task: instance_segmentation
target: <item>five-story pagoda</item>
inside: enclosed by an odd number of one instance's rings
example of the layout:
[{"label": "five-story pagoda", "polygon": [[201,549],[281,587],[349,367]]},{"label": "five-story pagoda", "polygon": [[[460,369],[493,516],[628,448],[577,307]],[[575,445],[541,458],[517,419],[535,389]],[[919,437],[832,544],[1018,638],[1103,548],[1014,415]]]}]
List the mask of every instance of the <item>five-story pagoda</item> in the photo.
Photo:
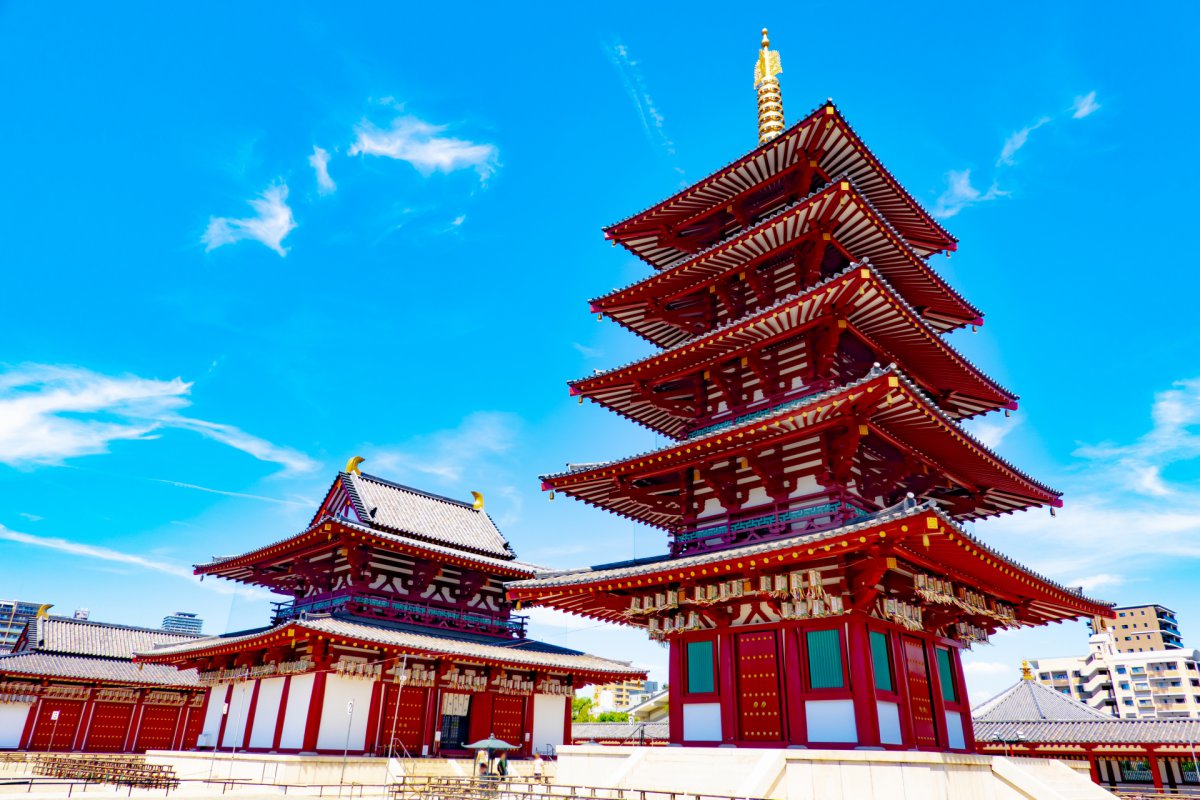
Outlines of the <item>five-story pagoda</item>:
[{"label": "five-story pagoda", "polygon": [[647,358],[570,383],[570,390],[670,438],[672,443],[651,452],[543,477],[543,487],[666,531],[670,552],[660,557],[599,566],[509,583],[509,598],[641,627],[670,646],[670,735],[672,743],[973,750],[973,738],[959,651],[1001,629],[1094,615],[1112,616],[1107,606],[1041,577],[981,543],[962,524],[1030,507],[1061,505],[1059,493],[1017,470],[964,430],[961,421],[986,412],[1016,409],[1016,399],[947,344],[945,333],[982,322],[981,313],[946,284],[926,262],[930,255],[955,249],[957,243],[896,181],[829,102],[785,130],[777,76],[782,70],[765,32],[756,67],[761,142],[755,150],[682,192],[604,231],[657,270],[649,277],[592,301],[591,308],[661,348]]}]

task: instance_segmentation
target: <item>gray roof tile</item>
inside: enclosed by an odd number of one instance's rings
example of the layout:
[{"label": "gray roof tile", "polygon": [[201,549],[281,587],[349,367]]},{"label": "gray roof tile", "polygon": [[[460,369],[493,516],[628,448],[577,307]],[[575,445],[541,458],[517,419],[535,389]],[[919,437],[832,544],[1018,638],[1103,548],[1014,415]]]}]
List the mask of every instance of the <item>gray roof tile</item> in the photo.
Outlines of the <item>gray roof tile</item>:
[{"label": "gray roof tile", "polygon": [[1073,698],[1033,680],[1023,680],[972,710],[972,715],[977,722],[984,721],[1072,721],[1098,719],[1113,720],[1112,716],[1089,706]]},{"label": "gray roof tile", "polygon": [[513,551],[488,515],[471,504],[428,493],[365,474],[342,473],[341,477],[360,512],[365,512],[364,521],[370,524],[434,542],[502,558],[513,558]]},{"label": "gray roof tile", "polygon": [[668,722],[649,722],[645,723],[627,722],[597,722],[581,723],[572,723],[571,732],[572,739],[576,741],[639,741],[643,735],[646,740],[663,741],[669,739]]},{"label": "gray roof tile", "polygon": [[157,645],[184,642],[196,639],[198,635],[174,633],[161,630],[62,617],[49,617],[31,624],[27,648],[45,653],[56,653],[122,659],[132,659],[134,652],[150,648]]},{"label": "gray roof tile", "polygon": [[27,651],[0,657],[0,676],[30,676],[98,681],[113,683],[175,687],[199,686],[196,669],[179,670],[172,666],[153,664],[135,664],[128,660]]}]

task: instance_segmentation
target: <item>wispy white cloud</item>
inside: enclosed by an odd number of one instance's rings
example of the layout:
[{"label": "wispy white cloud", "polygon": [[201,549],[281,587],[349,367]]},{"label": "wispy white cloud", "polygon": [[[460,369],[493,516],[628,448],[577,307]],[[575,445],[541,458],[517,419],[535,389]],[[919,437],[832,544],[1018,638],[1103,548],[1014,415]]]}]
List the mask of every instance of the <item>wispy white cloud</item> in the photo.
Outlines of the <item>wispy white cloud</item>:
[{"label": "wispy white cloud", "polygon": [[263,599],[270,597],[269,593],[256,589],[236,586],[219,582],[201,583],[187,567],[147,556],[124,552],[110,548],[56,537],[43,537],[12,530],[0,524],[0,541],[52,550],[74,556],[104,562],[121,564],[184,579],[191,583],[222,594],[237,594],[248,598]]},{"label": "wispy white cloud", "polygon": [[590,359],[602,356],[603,352],[602,350],[582,344],[578,342],[572,342],[572,346],[583,356]]},{"label": "wispy white cloud", "polygon": [[1086,592],[1093,592],[1100,589],[1119,586],[1125,583],[1125,577],[1119,574],[1105,573],[1099,573],[1091,575],[1073,578],[1066,581],[1067,586],[1080,587]]},{"label": "wispy white cloud", "polygon": [[248,201],[255,212],[255,216],[246,218],[212,217],[202,239],[207,251],[245,240],[259,241],[282,256],[286,256],[287,251],[281,243],[297,225],[291,210],[287,204],[288,188],[285,183],[270,187],[257,198]]},{"label": "wispy white cloud", "polygon": [[314,146],[313,151],[308,160],[315,173],[319,194],[326,195],[335,192],[337,187],[328,170],[330,155],[326,150],[318,146]]},{"label": "wispy white cloud", "polygon": [[295,500],[291,500],[235,491],[224,490],[183,482],[166,479],[150,478],[151,481],[175,487],[235,498],[255,500],[274,504],[310,508],[315,504],[311,502]]},{"label": "wispy white cloud", "polygon": [[1053,521],[1040,514],[1015,515],[988,523],[991,536],[1013,534],[1015,542],[1037,542],[1038,567],[1067,584],[1079,585],[1081,581],[1100,588],[1116,586],[1125,576],[1110,572],[1113,564],[1122,564],[1124,572],[1169,559],[1200,559],[1200,487],[1193,481],[1174,482],[1163,476],[1200,458],[1200,377],[1178,382],[1155,396],[1151,413],[1153,423],[1149,431],[1128,444],[1109,443],[1080,446],[1074,454],[1081,459],[1068,482],[1068,502]]},{"label": "wispy white cloud", "polygon": [[627,93],[634,104],[647,137],[655,144],[662,147],[668,156],[676,156],[675,145],[666,132],[665,119],[649,92],[639,64],[632,56],[627,46],[619,42],[605,46],[610,60],[616,68]]},{"label": "wispy white cloud", "polygon": [[31,522],[36,522],[41,521],[45,519],[44,517],[39,515],[26,512],[19,512],[18,515],[27,520]]},{"label": "wispy white cloud", "polygon": [[967,422],[965,426],[981,443],[990,448],[994,449],[1000,446],[1004,439],[1020,425],[1021,421],[1020,417],[999,417],[995,419],[981,417]]},{"label": "wispy white cloud", "polygon": [[130,375],[107,376],[80,367],[30,364],[0,372],[0,463],[20,467],[59,464],[75,457],[105,453],[114,441],[154,439],[165,428],[189,429],[267,462],[280,464],[290,472],[310,471],[316,464],[299,452],[275,445],[232,426],[180,416],[179,411],[190,404],[191,384],[177,377],[171,380],[148,379]]},{"label": "wispy white cloud", "polygon": [[498,168],[498,148],[493,144],[476,142],[442,135],[448,128],[444,125],[435,125],[412,116],[400,116],[393,121],[390,129],[384,130],[365,120],[356,127],[356,139],[349,151],[350,155],[368,155],[385,157],[410,163],[420,174],[427,176],[435,172],[450,173],[458,170],[472,168],[486,181]]},{"label": "wispy white cloud", "polygon": [[936,203],[932,211],[933,215],[942,219],[947,219],[956,215],[969,206],[991,201],[1006,195],[994,182],[985,192],[979,190],[971,183],[971,169],[952,170],[947,173],[947,187]]},{"label": "wispy white cloud", "polygon": [[398,449],[379,452],[371,457],[373,468],[384,474],[393,471],[414,471],[454,482],[461,480],[465,472],[486,458],[508,452],[515,443],[520,425],[519,417],[503,412],[477,412],[467,416],[458,427],[421,437]]},{"label": "wispy white cloud", "polygon": [[1051,117],[1043,117],[1033,123],[1011,134],[1005,141],[997,161],[997,165],[1011,166],[1015,164],[1014,157],[1018,151],[1025,146],[1031,133],[1052,121]]},{"label": "wispy white cloud", "polygon": [[963,672],[968,675],[989,675],[987,676],[1014,674],[1016,673],[1016,669],[1013,665],[1000,662],[971,660],[963,662]]},{"label": "wispy white cloud", "polygon": [[451,225],[453,227],[459,227],[464,224],[468,216],[464,214],[456,217],[452,220]]},{"label": "wispy white cloud", "polygon": [[1072,107],[1072,117],[1075,119],[1082,119],[1090,115],[1100,109],[1101,105],[1096,102],[1096,91],[1092,91],[1085,95],[1076,97]]}]

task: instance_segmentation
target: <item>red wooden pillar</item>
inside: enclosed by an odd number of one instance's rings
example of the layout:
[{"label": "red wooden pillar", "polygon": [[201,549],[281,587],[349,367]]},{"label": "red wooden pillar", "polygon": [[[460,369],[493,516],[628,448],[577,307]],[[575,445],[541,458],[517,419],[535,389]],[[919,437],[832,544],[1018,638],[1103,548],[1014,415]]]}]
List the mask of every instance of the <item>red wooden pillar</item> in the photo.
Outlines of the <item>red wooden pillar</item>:
[{"label": "red wooden pillar", "polygon": [[[780,629],[782,656],[780,662],[783,666],[784,717],[787,733],[786,742],[795,745],[807,745],[807,736],[801,663],[802,653],[799,642],[799,629],[793,625]],[[789,669],[786,665],[794,665]]]},{"label": "red wooden pillar", "polygon": [[275,751],[279,749],[284,728],[288,698],[290,692],[291,674],[285,676],[278,708],[271,749]]},{"label": "red wooden pillar", "polygon": [[[683,709],[682,704],[686,689],[683,683],[684,679],[683,668],[684,647],[677,637],[672,637],[670,642],[668,679],[670,688],[668,709],[669,721],[669,741],[673,744],[683,743]],[[570,720],[572,707],[571,696],[568,696],[568,704],[567,715]]]},{"label": "red wooden pillar", "polygon": [[[441,691],[435,686],[429,688],[426,694],[426,711],[424,721],[422,737],[422,748],[428,748],[429,755],[434,756],[440,751],[440,745],[436,733],[440,728],[440,705]],[[435,666],[435,673],[439,670]]]},{"label": "red wooden pillar", "polygon": [[854,706],[855,720],[859,745],[871,747],[881,746],[880,738],[878,714],[875,698],[875,685],[868,632],[865,619],[854,615],[847,624],[848,661],[850,670],[850,685]]},{"label": "red wooden pillar", "polygon": [[133,750],[141,724],[141,718],[144,713],[144,707],[146,690],[138,690],[138,698],[131,714],[123,747],[124,751],[129,752]]},{"label": "red wooden pillar", "polygon": [[77,733],[70,749],[73,750],[85,750],[87,737],[90,731],[91,719],[94,714],[95,704],[96,687],[92,687],[89,692],[80,715],[80,721],[77,726]]},{"label": "red wooden pillar", "polygon": [[244,729],[242,745],[243,749],[250,747],[251,735],[253,725],[257,709],[257,705],[261,686],[261,679],[255,679],[248,708]]},{"label": "red wooden pillar", "polygon": [[222,744],[225,730],[228,722],[230,706],[233,689],[233,684],[232,682],[227,685],[227,689],[222,704],[221,718],[217,735],[214,751],[220,748]]},{"label": "red wooden pillar", "polygon": [[40,693],[35,703],[31,708],[27,716],[25,725],[20,739],[19,746],[19,750],[28,750],[34,729],[42,708],[43,700]]},{"label": "red wooden pillar", "polygon": [[1089,766],[1089,771],[1092,781],[1098,785],[1101,783],[1098,766],[1098,760],[1093,750],[1089,748],[1086,752]]},{"label": "red wooden pillar", "polygon": [[563,743],[567,745],[573,744],[573,734],[572,730],[573,724],[573,700],[574,696],[573,692],[563,696],[565,697],[564,728]]},{"label": "red wooden pillar", "polygon": [[[721,716],[722,738],[723,743],[734,743],[741,737],[738,728],[738,705],[739,701],[736,685],[736,672],[737,660],[735,635],[729,629],[717,634],[717,682]],[[687,647],[682,643],[680,647]]]},{"label": "red wooden pillar", "polygon": [[533,686],[536,688],[525,697],[522,723],[522,749],[519,751],[521,755],[529,757],[533,756],[533,742],[532,738],[534,710],[534,700],[537,683],[537,674],[533,675]]},{"label": "red wooden pillar", "polygon": [[931,695],[933,703],[933,710],[934,724],[939,748],[948,749],[949,745],[946,721],[946,710],[941,685],[943,677],[940,673],[936,652],[935,642],[931,639],[922,637],[930,683]]},{"label": "red wooden pillar", "polygon": [[1149,764],[1150,770],[1156,793],[1162,793],[1164,786],[1160,769],[1160,760],[1153,749],[1147,747],[1146,752]]},{"label": "red wooden pillar", "polygon": [[380,718],[382,711],[383,689],[384,685],[381,680],[374,680],[369,704],[366,731],[364,741],[364,754],[377,753]]},{"label": "red wooden pillar", "polygon": [[320,729],[327,674],[327,664],[321,664],[315,674],[308,708],[305,728],[301,750],[310,753],[316,752],[319,733]]}]

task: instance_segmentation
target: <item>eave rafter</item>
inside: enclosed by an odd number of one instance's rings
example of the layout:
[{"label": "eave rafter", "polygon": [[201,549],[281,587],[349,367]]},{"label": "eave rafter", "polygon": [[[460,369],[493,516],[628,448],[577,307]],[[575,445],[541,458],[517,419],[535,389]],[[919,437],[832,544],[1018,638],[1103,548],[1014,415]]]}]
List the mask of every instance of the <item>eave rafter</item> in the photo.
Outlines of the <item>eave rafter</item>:
[{"label": "eave rafter", "polygon": [[[725,321],[739,318],[750,305],[755,310],[762,308],[764,294],[798,293],[817,281],[831,247],[847,262],[869,259],[926,322],[939,331],[982,321],[980,312],[958,295],[900,238],[849,181],[838,181],[772,216],[751,229],[718,244],[655,275],[591,301],[592,311],[606,316],[659,346],[672,346]],[[710,313],[706,301],[712,297],[724,315]]]},{"label": "eave rafter", "polygon": [[[700,399],[709,397],[705,386],[715,383],[733,414],[748,399],[743,386],[755,377],[765,393],[758,403],[781,400],[792,376],[782,376],[772,354],[775,349],[802,340],[808,344],[805,392],[827,388],[846,334],[854,338],[881,363],[895,362],[911,366],[911,377],[953,417],[964,418],[1000,408],[1015,409],[1017,397],[993,381],[950,346],[913,311],[870,264],[851,267],[804,292],[782,300],[775,305],[685,343],[618,368],[569,383],[572,396],[584,396],[661,433],[678,438],[690,430],[702,411]],[[686,385],[690,396],[680,397]]]},{"label": "eave rafter", "polygon": [[[827,177],[847,172],[869,189],[871,199],[886,211],[890,220],[912,245],[925,254],[956,248],[956,242],[935,219],[916,202],[867,147],[832,102],[819,107],[778,136],[725,167],[670,198],[605,229],[605,237],[620,243],[653,265],[661,266],[682,253],[671,246],[680,238],[667,241],[658,238],[665,231],[685,232],[690,224],[703,236],[719,225],[705,222],[724,213],[746,224],[748,210],[738,207],[756,191],[809,167]],[[798,177],[794,183],[803,188],[804,179]]]},{"label": "eave rafter", "polygon": [[[869,437],[909,458],[903,464],[922,464],[922,471],[913,477],[921,481],[927,470],[939,475],[946,485],[932,484],[930,497],[954,503],[963,519],[972,519],[1037,505],[1060,505],[1057,492],[1020,473],[967,434],[899,374],[889,368],[847,386],[785,406],[766,417],[749,421],[659,450],[604,465],[542,478],[544,488],[562,491],[590,503],[667,529],[677,529],[683,521],[677,514],[661,512],[645,514],[622,502],[612,488],[617,478],[642,483],[689,468],[710,474],[722,460],[734,461],[751,451],[834,432],[827,442],[826,478],[835,483],[848,483],[852,470],[862,470],[859,445]],[[733,495],[728,500],[737,508],[742,503]],[[968,508],[970,499],[985,504]],[[723,489],[712,486],[718,497]],[[739,482],[739,492],[749,488]]]}]

